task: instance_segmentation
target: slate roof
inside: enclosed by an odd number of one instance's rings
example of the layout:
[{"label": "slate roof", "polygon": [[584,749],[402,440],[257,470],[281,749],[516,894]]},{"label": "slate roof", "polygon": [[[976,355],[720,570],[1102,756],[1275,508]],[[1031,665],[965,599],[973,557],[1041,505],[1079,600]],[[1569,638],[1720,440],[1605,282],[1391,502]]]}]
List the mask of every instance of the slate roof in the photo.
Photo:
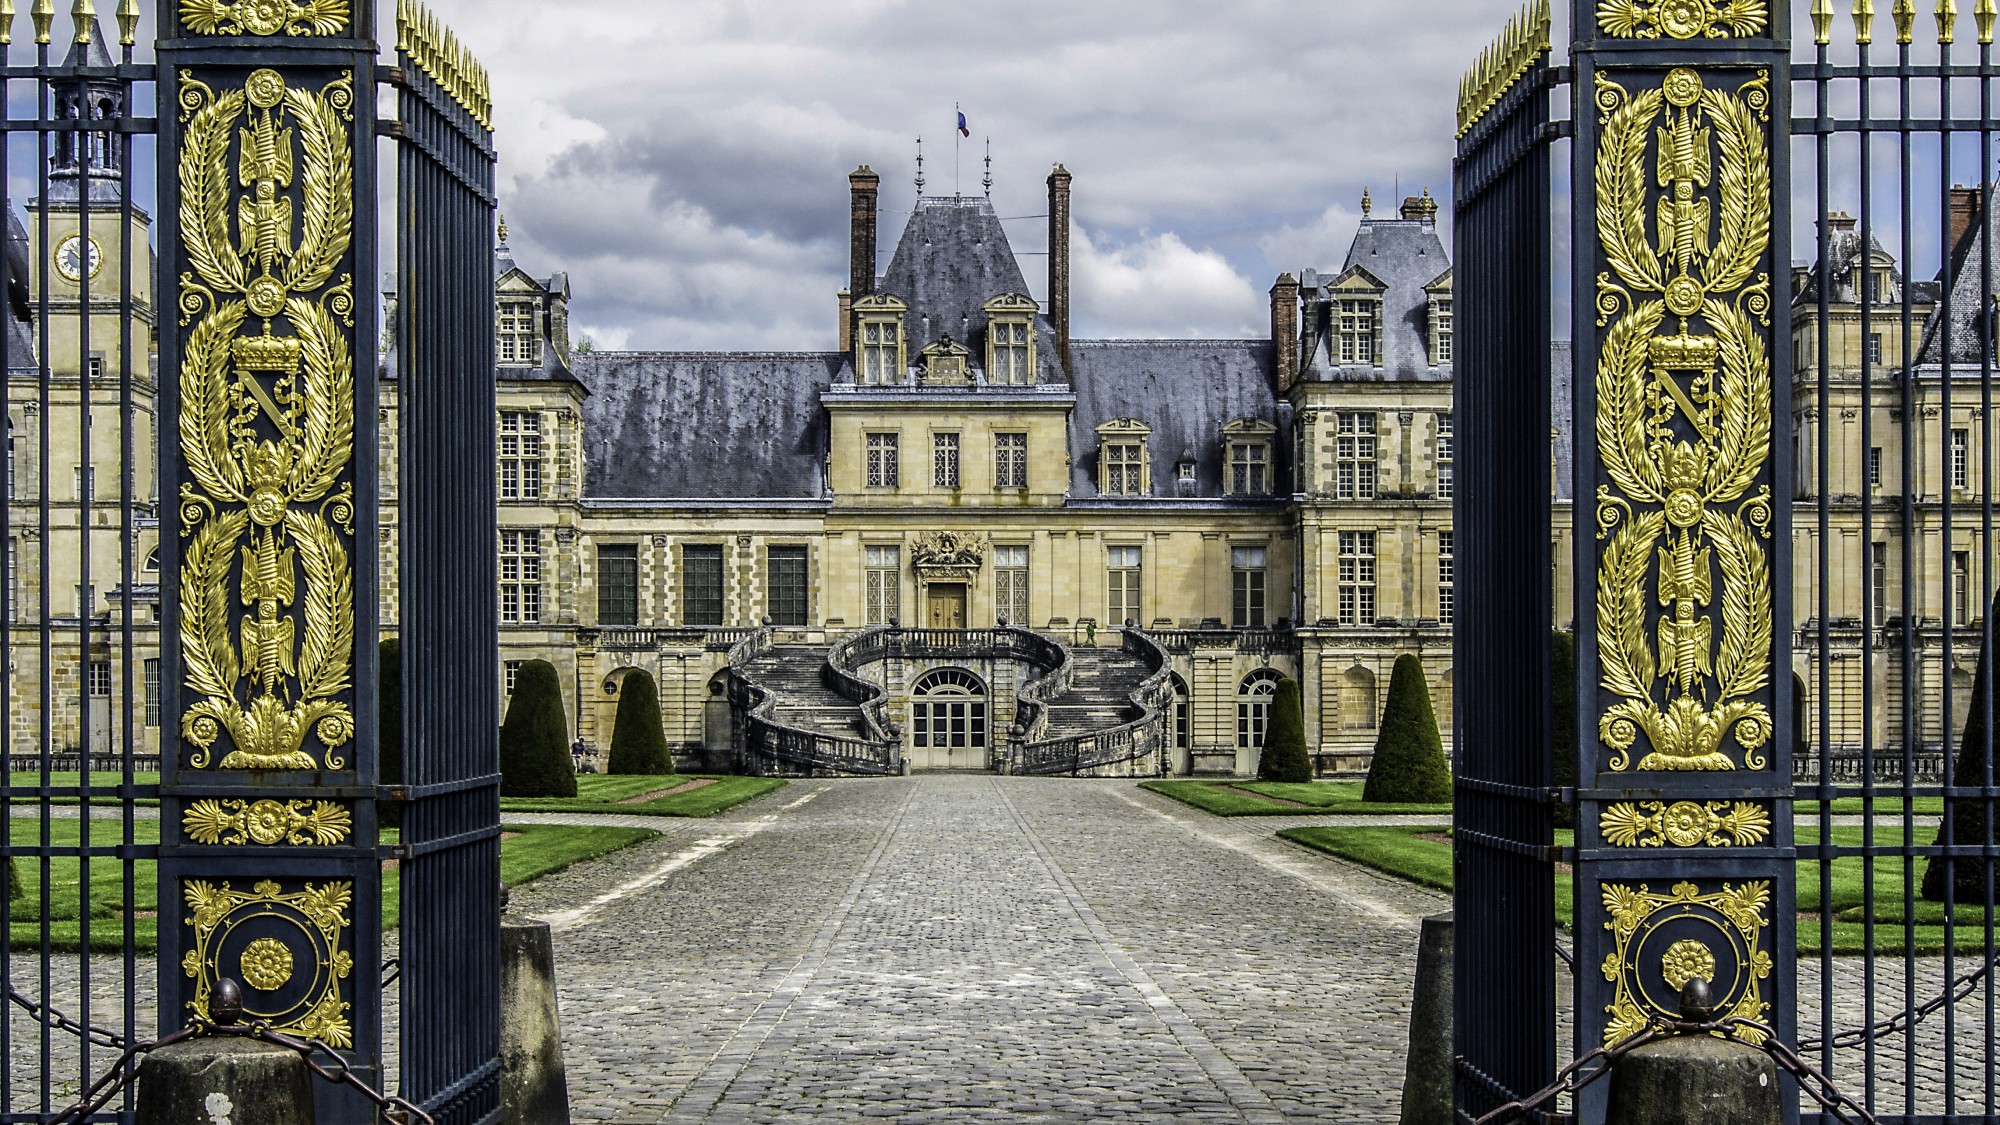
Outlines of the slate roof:
[{"label": "slate roof", "polygon": [[[1030,291],[992,204],[985,198],[927,197],[919,199],[898,243],[886,273],[877,281],[877,293],[894,296],[907,303],[908,359],[914,366],[920,350],[947,334],[972,350],[975,366],[984,364],[986,341],[985,302],[1006,294],[1030,295]],[[1054,330],[1045,313],[1037,313],[1035,323],[1037,383],[1066,382],[1054,345]]]},{"label": "slate roof", "polygon": [[[2000,265],[1986,262],[1984,229],[1993,223],[2000,206],[2000,193],[1989,191],[1978,221],[1971,223],[1954,251],[1934,308],[1925,328],[1917,362],[1921,365],[1940,365],[1948,358],[1953,364],[1979,364],[1982,357],[1982,337],[1992,332],[1992,314],[1986,311],[1993,304],[1993,295],[2000,292]],[[1949,323],[1941,289],[1949,287]]]},{"label": "slate roof", "polygon": [[28,233],[19,215],[8,209],[8,232],[6,248],[8,278],[5,325],[6,362],[11,370],[31,369],[35,367],[35,334],[32,328],[32,309],[29,292],[30,262]]},{"label": "slate roof", "polygon": [[1273,439],[1274,494],[1289,495],[1290,407],[1279,403],[1272,389],[1273,347],[1267,340],[1072,340],[1076,402],[1071,418],[1072,497],[1098,497],[1098,426],[1118,418],[1136,418],[1151,428],[1147,441],[1153,498],[1177,497],[1175,463],[1191,453],[1197,465],[1197,496],[1211,498],[1222,496],[1225,465],[1222,426],[1240,418],[1256,418],[1278,427]]},{"label": "slate roof", "polygon": [[586,445],[585,494],[595,499],[812,499],[824,496],[823,465],[827,450],[827,421],[819,397],[846,362],[842,353],[655,353],[597,352],[575,354],[576,373],[591,391],[582,408]]},{"label": "slate roof", "polygon": [[[1829,300],[1833,303],[1859,303],[1861,295],[1855,283],[1854,267],[1863,250],[1861,235],[1855,229],[1834,231],[1829,238]],[[1871,257],[1878,257],[1891,263],[1891,288],[1887,294],[1874,300],[1877,306],[1901,302],[1905,280],[1904,275],[1891,256],[1871,232],[1867,245]],[[1805,283],[1792,300],[1795,307],[1814,305],[1818,302],[1820,271],[1816,263],[1807,273]],[[1912,297],[1921,301],[1925,295],[1913,286]]]},{"label": "slate roof", "polygon": [[1363,218],[1341,270],[1333,276],[1310,274],[1302,280],[1302,289],[1310,296],[1316,288],[1321,300],[1328,299],[1328,285],[1358,266],[1384,285],[1379,365],[1340,364],[1330,349],[1333,337],[1330,331],[1320,331],[1303,366],[1302,379],[1330,381],[1449,381],[1451,366],[1431,366],[1428,345],[1429,297],[1424,288],[1439,280],[1450,268],[1450,261],[1432,223],[1416,220]]}]

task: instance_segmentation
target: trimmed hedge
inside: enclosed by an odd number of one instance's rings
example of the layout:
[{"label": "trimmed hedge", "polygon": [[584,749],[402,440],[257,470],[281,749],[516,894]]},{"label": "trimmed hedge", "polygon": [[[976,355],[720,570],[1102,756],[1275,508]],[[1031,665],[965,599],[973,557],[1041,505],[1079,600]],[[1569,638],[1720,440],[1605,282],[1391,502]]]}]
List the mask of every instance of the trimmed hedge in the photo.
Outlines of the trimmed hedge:
[{"label": "trimmed hedge", "polygon": [[621,681],[607,768],[609,774],[670,774],[674,771],[666,748],[655,680],[646,670],[634,668]]},{"label": "trimmed hedge", "polygon": [[[378,783],[385,786],[402,785],[403,776],[402,678],[399,639],[389,638],[379,643],[378,743]],[[377,802],[378,822],[384,827],[398,827],[403,806],[399,802],[384,800]]]},{"label": "trimmed hedge", "polygon": [[[1987,723],[1984,704],[1989,688],[1991,671],[1987,658],[1988,645],[1983,639],[1960,749],[1953,767],[1952,786],[1977,787],[1985,785]],[[1956,886],[1954,898],[1957,903],[1985,902],[1987,863],[1977,859],[1954,861],[1941,856],[1928,857],[1920,891],[1925,900],[1943,902],[1948,871],[1953,873]],[[1950,819],[1952,839],[1946,840],[1944,822],[1940,823],[1935,843],[1940,846],[1950,843],[1978,848],[1985,844],[1987,828],[1984,803],[1976,799],[1954,801]],[[1986,619],[1989,629],[2000,609],[1999,596]]]},{"label": "trimmed hedge", "polygon": [[1451,774],[1444,753],[1421,662],[1417,655],[1406,653],[1397,658],[1375,748],[1363,792],[1363,800],[1374,802],[1449,802],[1452,798]]},{"label": "trimmed hedge", "polygon": [[503,797],[575,797],[577,792],[575,775],[568,748],[567,726],[556,668],[545,660],[531,660],[521,664],[500,736],[500,758]]},{"label": "trimmed hedge", "polygon": [[1296,679],[1285,677],[1279,680],[1269,715],[1264,744],[1259,763],[1259,779],[1264,781],[1294,783],[1310,782],[1314,776],[1306,745],[1300,685]]}]

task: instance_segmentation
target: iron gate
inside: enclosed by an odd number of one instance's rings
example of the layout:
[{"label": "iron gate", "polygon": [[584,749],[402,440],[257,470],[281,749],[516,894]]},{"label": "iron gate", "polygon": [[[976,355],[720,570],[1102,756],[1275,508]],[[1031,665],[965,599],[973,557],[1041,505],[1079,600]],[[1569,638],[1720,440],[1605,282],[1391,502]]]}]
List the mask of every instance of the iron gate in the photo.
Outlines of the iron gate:
[{"label": "iron gate", "polygon": [[[1573,1053],[1617,1041],[1673,1007],[1683,982],[1711,978],[1722,1013],[1762,1018],[1885,1122],[1999,1121],[1992,744],[1993,400],[2000,275],[1993,267],[1995,0],[1970,4],[1815,0],[1797,12],[1758,0],[1578,0],[1566,69],[1546,65],[1547,10],[1525,12],[1469,76],[1461,103],[1457,222],[1464,453],[1481,464],[1458,499],[1471,586],[1459,612],[1459,1111],[1472,1116],[1547,1083],[1559,1059],[1557,989],[1573,995]],[[1572,402],[1572,504],[1550,504],[1536,410],[1547,404],[1547,259],[1549,145],[1570,137]],[[1548,580],[1537,552],[1568,535],[1572,603],[1553,608],[1575,633],[1575,783],[1558,782],[1541,713],[1550,615],[1506,599]],[[1559,880],[1569,881],[1568,983],[1548,975]],[[1602,1120],[1601,1085],[1573,1107],[1580,1121]],[[1574,840],[1554,835],[1548,815],[1573,809]],[[1791,38],[1814,40],[1808,57],[1790,58]]]}]

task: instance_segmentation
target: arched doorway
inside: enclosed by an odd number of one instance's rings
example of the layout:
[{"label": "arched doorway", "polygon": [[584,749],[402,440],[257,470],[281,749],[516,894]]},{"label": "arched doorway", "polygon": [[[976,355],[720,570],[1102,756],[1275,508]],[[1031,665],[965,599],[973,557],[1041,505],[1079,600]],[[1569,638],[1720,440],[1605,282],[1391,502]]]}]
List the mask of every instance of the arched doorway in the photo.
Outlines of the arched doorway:
[{"label": "arched doorway", "polygon": [[940,668],[924,674],[913,684],[908,727],[910,742],[908,759],[913,769],[955,769],[982,770],[990,767],[988,696],[985,684],[975,674],[960,668]]},{"label": "arched doorway", "polygon": [[1263,747],[1271,709],[1280,674],[1270,668],[1260,668],[1249,673],[1239,684],[1237,704],[1237,736],[1236,743],[1240,759],[1243,751],[1257,752]]},{"label": "arched doorway", "polygon": [[1188,684],[1178,673],[1170,673],[1172,692],[1172,753],[1170,770],[1174,775],[1192,774],[1191,694]]}]

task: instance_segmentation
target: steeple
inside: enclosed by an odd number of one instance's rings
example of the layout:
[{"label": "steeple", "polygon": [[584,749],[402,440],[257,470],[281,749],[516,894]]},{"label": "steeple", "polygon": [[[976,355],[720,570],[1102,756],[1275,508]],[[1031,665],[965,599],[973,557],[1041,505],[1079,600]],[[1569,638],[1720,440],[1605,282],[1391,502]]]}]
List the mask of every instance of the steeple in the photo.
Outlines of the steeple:
[{"label": "steeple", "polygon": [[[91,201],[117,202],[123,155],[116,139],[116,129],[108,124],[104,130],[66,131],[56,133],[55,150],[51,159],[49,193],[52,199],[79,199],[79,181],[88,171]],[[75,77],[51,81],[57,120],[115,122],[126,112],[126,93],[123,84],[109,78]],[[103,31],[94,15],[90,17],[87,32],[78,35],[63,63],[65,69],[86,68],[108,72],[115,65],[105,46]]]}]

